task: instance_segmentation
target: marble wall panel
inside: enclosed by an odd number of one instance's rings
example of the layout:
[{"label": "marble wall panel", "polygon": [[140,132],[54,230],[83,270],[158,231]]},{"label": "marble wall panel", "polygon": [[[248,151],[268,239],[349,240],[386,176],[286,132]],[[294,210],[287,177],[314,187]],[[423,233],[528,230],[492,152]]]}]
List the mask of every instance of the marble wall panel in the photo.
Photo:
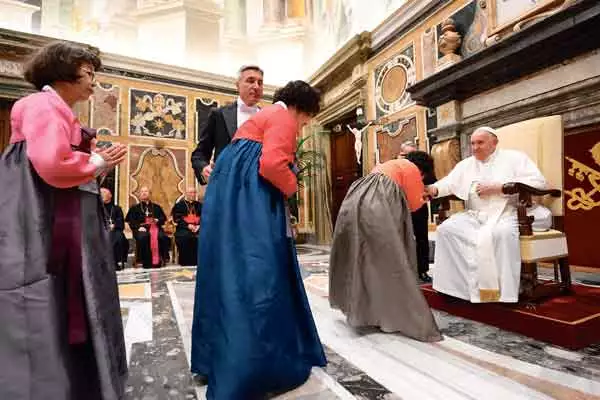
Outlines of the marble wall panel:
[{"label": "marble wall panel", "polygon": [[382,163],[396,158],[400,152],[401,144],[410,140],[415,141],[418,132],[417,129],[417,121],[415,115],[406,119],[396,121],[384,126],[383,129],[378,131],[376,135],[377,139],[377,146],[379,157],[379,162]]},{"label": "marble wall panel", "polygon": [[431,75],[435,72],[437,61],[437,30],[433,28],[430,28],[423,33],[422,38],[422,65],[423,79]]},{"label": "marble wall panel", "polygon": [[186,118],[187,116],[187,97],[183,96],[147,90],[131,88],[129,95],[129,134],[132,136],[143,136],[161,138],[186,140],[187,132]]},{"label": "marble wall panel", "polygon": [[[470,28],[473,23],[475,16],[475,12],[477,7],[476,2],[478,1],[474,0],[450,16],[454,20],[455,24],[456,30],[460,35],[463,40],[460,47],[457,51],[458,54],[462,54],[465,41],[465,37]],[[437,32],[438,39],[442,34],[442,23],[440,23],[436,26]],[[444,55],[438,50],[438,58],[442,58]]]},{"label": "marble wall panel", "polygon": [[143,186],[148,186],[151,191],[152,200],[161,206],[167,215],[176,201],[181,197],[185,190],[185,180],[188,155],[186,149],[170,148],[159,148],[150,146],[132,145],[130,149],[129,194],[129,205],[137,204],[138,200],[139,189]]},{"label": "marble wall panel", "polygon": [[212,109],[219,107],[219,102],[213,98],[205,97],[195,99],[196,111],[196,126],[195,139],[197,143],[199,137],[199,133],[203,130],[207,123],[209,114]]},{"label": "marble wall panel", "polygon": [[395,113],[405,108],[414,104],[406,88],[416,82],[416,74],[414,52],[414,47],[412,42],[408,47],[384,62],[375,69],[375,100],[376,118],[378,119],[389,114]]},{"label": "marble wall panel", "polygon": [[91,99],[91,105],[90,126],[95,129],[99,135],[106,135],[119,136],[119,121],[120,99],[120,86],[107,83],[99,83],[96,87],[93,95]]}]

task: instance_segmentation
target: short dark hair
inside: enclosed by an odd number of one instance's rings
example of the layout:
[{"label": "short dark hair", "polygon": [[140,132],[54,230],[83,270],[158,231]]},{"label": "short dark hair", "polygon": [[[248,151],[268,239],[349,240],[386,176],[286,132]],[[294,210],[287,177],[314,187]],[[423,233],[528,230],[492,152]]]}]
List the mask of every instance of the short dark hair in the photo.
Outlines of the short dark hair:
[{"label": "short dark hair", "polygon": [[299,111],[307,114],[313,116],[319,113],[320,109],[320,105],[321,95],[318,89],[312,87],[307,83],[300,80],[290,82],[275,92],[273,102],[283,101],[288,107],[294,107]]},{"label": "short dark hair", "polygon": [[264,78],[264,72],[259,66],[255,65],[244,65],[239,69],[238,74],[238,79],[241,78],[242,73],[249,70],[251,70],[259,72]]},{"label": "short dark hair", "polygon": [[405,154],[404,158],[416,165],[423,175],[424,179],[423,180],[428,184],[435,182],[434,161],[432,157],[428,153],[423,151],[416,150]]},{"label": "short dark hair", "polygon": [[49,44],[38,50],[30,59],[27,63],[24,70],[24,76],[25,80],[31,83],[40,91],[44,86],[58,81],[71,82],[77,81],[80,77],[78,71],[81,65],[85,63],[90,63],[97,71],[101,66],[101,60],[93,51],[83,46],[68,42],[60,41]]}]

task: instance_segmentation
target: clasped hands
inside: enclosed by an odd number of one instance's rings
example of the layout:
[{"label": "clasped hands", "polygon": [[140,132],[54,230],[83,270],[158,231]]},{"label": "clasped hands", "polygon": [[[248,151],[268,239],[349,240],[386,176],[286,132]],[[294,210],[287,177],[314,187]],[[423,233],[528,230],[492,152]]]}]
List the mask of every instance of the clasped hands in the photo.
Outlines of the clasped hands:
[{"label": "clasped hands", "polygon": [[191,232],[196,233],[197,233],[199,229],[199,225],[188,224],[188,228]]},{"label": "clasped hands", "polygon": [[119,164],[125,160],[127,152],[127,146],[119,143],[115,143],[107,147],[102,148],[98,148],[96,139],[92,139],[91,146],[92,151],[99,155],[105,161],[106,165],[106,169],[108,170]]},{"label": "clasped hands", "polygon": [[502,189],[503,185],[498,183],[477,183],[475,187],[475,191],[479,197],[494,195],[501,195],[502,193]]},{"label": "clasped hands", "polygon": [[[146,232],[147,230],[146,226],[140,226],[140,228],[138,230],[141,232]],[[158,223],[158,219],[154,218],[153,217],[153,222],[156,223]],[[146,223],[145,225],[147,225]]]}]

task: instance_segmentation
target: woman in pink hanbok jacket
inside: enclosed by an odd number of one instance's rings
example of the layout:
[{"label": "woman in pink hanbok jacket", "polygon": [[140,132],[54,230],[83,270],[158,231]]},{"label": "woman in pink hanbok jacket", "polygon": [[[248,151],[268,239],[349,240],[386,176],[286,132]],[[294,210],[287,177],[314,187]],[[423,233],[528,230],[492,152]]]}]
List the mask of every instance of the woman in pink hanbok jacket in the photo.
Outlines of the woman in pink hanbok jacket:
[{"label": "woman in pink hanbok jacket", "polygon": [[11,140],[0,161],[0,322],[0,399],[23,400],[64,400],[95,399],[110,400],[122,398],[127,370],[122,325],[114,265],[106,228],[103,221],[96,177],[124,160],[126,149],[119,145],[94,152],[94,133],[81,127],[72,109],[76,102],[87,100],[93,92],[95,71],[100,67],[100,60],[94,53],[80,46],[60,42],[43,47],[31,60],[25,70],[25,79],[41,90],[18,101],[11,111]]}]

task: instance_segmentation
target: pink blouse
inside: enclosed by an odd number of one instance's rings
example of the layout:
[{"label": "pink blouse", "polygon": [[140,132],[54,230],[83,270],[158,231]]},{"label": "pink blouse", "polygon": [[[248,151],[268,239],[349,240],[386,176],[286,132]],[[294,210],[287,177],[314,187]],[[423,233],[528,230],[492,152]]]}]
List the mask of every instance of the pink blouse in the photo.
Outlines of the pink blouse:
[{"label": "pink blouse", "polygon": [[423,197],[424,191],[424,186],[420,170],[411,162],[405,159],[394,159],[378,165],[374,168],[372,172],[380,173],[387,176],[403,189],[407,200],[409,209],[413,212],[419,209],[424,203]]},{"label": "pink blouse", "polygon": [[81,135],[80,124],[71,109],[57,93],[51,89],[30,95],[16,102],[11,111],[11,126],[12,132],[10,143],[25,141],[27,145],[27,155],[37,173],[49,185],[59,188],[69,188],[88,182],[95,177],[96,166],[89,162],[90,154],[72,150],[71,145],[78,145],[81,141]]}]

